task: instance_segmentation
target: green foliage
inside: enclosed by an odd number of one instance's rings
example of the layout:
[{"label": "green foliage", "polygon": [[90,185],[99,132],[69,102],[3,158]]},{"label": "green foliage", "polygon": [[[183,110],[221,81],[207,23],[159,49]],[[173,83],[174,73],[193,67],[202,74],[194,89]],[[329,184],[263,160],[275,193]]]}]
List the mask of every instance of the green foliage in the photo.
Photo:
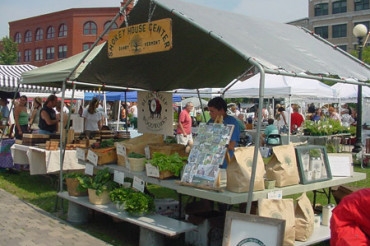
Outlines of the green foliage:
[{"label": "green foliage", "polygon": [[340,121],[329,119],[327,120],[323,121],[312,121],[308,120],[304,122],[304,132],[309,134],[313,136],[323,136],[350,132],[350,128],[349,127],[345,127],[341,125]]},{"label": "green foliage", "polygon": [[112,139],[109,139],[101,141],[100,148],[105,148],[114,147],[114,140]]},{"label": "green foliage", "polygon": [[[370,64],[370,46],[367,46],[363,48],[362,53],[362,61],[363,61],[368,64]],[[351,50],[351,54],[357,58],[358,58],[358,52],[357,50],[353,50],[352,52]]]},{"label": "green foliage", "polygon": [[66,173],[63,175],[65,180],[65,178],[75,178],[79,177],[86,176],[84,173],[78,172],[68,172],[70,173]]},{"label": "green foliage", "polygon": [[125,208],[125,211],[132,214],[140,214],[153,212],[155,209],[154,203],[154,199],[148,195],[145,194],[140,192],[133,192],[128,195],[124,204]]},{"label": "green foliage", "polygon": [[16,64],[17,58],[17,53],[18,49],[17,47],[17,43],[14,42],[7,36],[2,39],[2,44],[3,48],[4,49],[0,50],[0,64],[3,65],[12,65]]},{"label": "green foliage", "polygon": [[98,171],[94,177],[88,176],[77,177],[78,181],[79,181],[82,188],[88,189],[92,189],[96,190],[96,195],[100,195],[103,191],[110,191],[114,189],[114,188],[118,186],[119,185],[112,180],[112,176],[109,172],[109,168],[105,168],[103,169]]},{"label": "green foliage", "polygon": [[187,160],[187,157],[180,157],[178,153],[175,153],[169,156],[166,155],[161,153],[154,152],[151,160],[149,161],[153,166],[158,167],[160,171],[164,171],[167,170],[173,173],[174,173],[175,176],[179,176],[184,164]]},{"label": "green foliage", "polygon": [[319,149],[310,149],[309,152],[310,157],[321,157],[321,150]]},{"label": "green foliage", "polygon": [[134,192],[131,188],[128,188],[120,187],[111,191],[110,194],[109,194],[112,201],[112,202],[116,202],[120,204],[120,205],[123,204],[130,195],[130,194]]},{"label": "green foliage", "polygon": [[132,152],[128,154],[128,158],[145,158],[145,155],[139,153],[133,152]]}]

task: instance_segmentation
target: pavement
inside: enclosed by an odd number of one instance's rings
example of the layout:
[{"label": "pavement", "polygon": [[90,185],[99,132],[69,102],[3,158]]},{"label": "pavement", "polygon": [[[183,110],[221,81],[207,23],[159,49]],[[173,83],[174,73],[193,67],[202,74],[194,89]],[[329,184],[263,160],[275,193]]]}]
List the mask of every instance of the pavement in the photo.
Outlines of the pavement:
[{"label": "pavement", "polygon": [[59,246],[65,245],[72,246],[97,246],[110,245],[76,228],[64,221],[36,207],[1,189],[0,190],[0,246],[50,246],[48,245]]}]

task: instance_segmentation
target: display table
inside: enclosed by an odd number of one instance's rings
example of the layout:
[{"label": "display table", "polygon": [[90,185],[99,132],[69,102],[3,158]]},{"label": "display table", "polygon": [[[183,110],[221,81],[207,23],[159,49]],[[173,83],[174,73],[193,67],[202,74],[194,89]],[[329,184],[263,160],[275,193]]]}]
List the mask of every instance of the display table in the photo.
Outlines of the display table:
[{"label": "display table", "polygon": [[[54,173],[60,170],[60,150],[47,150],[31,146],[20,145],[15,143],[11,148],[12,155],[14,163],[23,165],[30,164],[30,175]],[[65,155],[64,161],[63,170],[80,170],[85,168],[84,165],[79,164],[76,157],[76,150],[66,150]]]},{"label": "display table", "polygon": [[15,140],[13,139],[4,139],[1,141],[0,150],[0,168],[13,168],[14,166],[13,159],[11,153],[11,147],[15,142]]}]

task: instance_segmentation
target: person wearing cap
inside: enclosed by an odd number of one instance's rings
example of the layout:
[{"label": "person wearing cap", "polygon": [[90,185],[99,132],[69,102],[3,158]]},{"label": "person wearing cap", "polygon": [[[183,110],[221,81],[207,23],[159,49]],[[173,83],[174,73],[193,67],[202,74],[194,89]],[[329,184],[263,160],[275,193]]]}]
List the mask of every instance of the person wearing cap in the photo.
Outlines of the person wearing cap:
[{"label": "person wearing cap", "polygon": [[40,114],[42,106],[42,99],[39,97],[35,97],[33,103],[33,109],[29,122],[30,127],[32,131],[36,133],[39,129],[38,125],[39,123]]},{"label": "person wearing cap", "polygon": [[1,98],[0,99],[0,104],[2,107],[0,113],[1,111],[1,117],[4,118],[9,119],[9,113],[10,115],[9,109],[7,105],[9,103],[7,99]]}]

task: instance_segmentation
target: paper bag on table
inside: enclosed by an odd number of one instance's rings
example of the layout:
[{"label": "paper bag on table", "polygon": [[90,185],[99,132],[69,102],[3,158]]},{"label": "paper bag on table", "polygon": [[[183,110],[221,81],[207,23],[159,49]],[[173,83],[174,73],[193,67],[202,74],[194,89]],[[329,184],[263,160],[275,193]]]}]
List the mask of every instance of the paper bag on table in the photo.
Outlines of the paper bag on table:
[{"label": "paper bag on table", "polygon": [[298,184],[300,180],[298,170],[295,152],[294,145],[282,145],[280,146],[273,147],[273,154],[269,162],[266,167],[266,178],[269,180],[276,180],[275,186],[281,187]]},{"label": "paper bag on table", "polygon": [[283,245],[286,246],[295,244],[295,221],[294,208],[293,199],[260,199],[258,202],[258,212],[259,216],[272,218],[284,220],[286,221],[285,226],[284,240]]},{"label": "paper bag on table", "polygon": [[[231,161],[228,165],[226,170],[227,174],[227,190],[234,192],[248,192],[249,190],[250,182],[252,174],[253,157],[254,153],[254,147],[240,147],[235,149],[234,155],[231,159]],[[264,177],[265,169],[263,160],[259,152],[258,154],[257,161],[257,166],[253,191],[264,190]]]},{"label": "paper bag on table", "polygon": [[306,241],[309,239],[313,232],[314,228],[314,212],[311,203],[306,194],[307,193],[303,193],[300,197],[296,199],[297,203],[295,209],[295,239],[299,241]]}]

